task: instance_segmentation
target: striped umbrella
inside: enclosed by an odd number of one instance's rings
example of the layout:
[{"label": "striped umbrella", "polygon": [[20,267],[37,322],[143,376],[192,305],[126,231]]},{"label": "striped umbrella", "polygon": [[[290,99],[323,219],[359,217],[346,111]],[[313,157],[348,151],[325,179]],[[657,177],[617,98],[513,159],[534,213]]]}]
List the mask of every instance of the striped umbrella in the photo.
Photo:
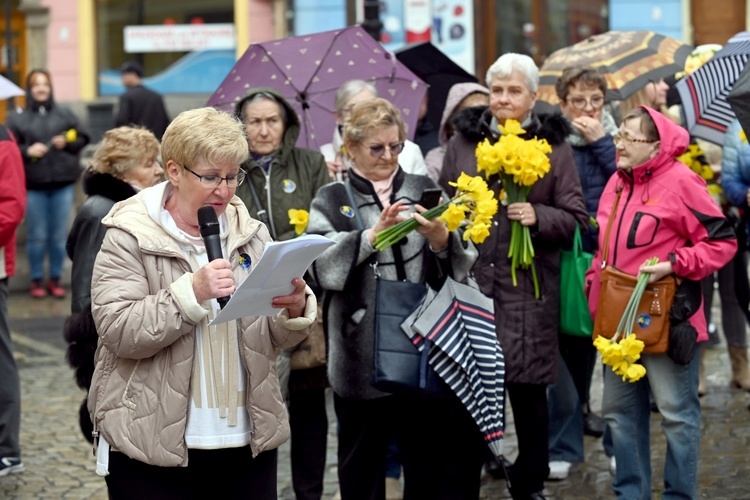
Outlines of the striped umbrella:
[{"label": "striped umbrella", "polygon": [[493,302],[474,287],[462,284],[448,278],[445,284],[426,307],[421,308],[421,314],[413,323],[409,321],[412,341],[420,351],[428,349],[427,361],[462,402],[478,426],[492,452],[498,457],[502,456],[504,388],[504,357],[495,332]]},{"label": "striped umbrella", "polygon": [[693,136],[723,145],[724,135],[728,126],[736,116],[726,98],[750,57],[750,32],[741,32],[730,39],[727,44],[699,69],[676,84],[684,109],[687,129]]}]

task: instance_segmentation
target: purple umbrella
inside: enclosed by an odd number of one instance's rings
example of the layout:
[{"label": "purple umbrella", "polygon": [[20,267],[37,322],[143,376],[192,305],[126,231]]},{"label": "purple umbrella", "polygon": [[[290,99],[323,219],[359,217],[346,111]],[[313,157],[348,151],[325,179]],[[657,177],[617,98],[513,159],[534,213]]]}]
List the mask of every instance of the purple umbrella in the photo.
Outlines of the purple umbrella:
[{"label": "purple umbrella", "polygon": [[400,109],[411,139],[416,128],[419,109],[427,87],[425,83],[409,70],[359,26],[254,44],[249,47],[206,104],[232,112],[236,103],[253,87],[275,87],[291,103],[300,118],[301,130],[297,146],[316,149],[331,140],[335,125],[334,106],[336,90],[345,82],[352,79],[362,79],[374,83],[380,96],[388,100]]}]

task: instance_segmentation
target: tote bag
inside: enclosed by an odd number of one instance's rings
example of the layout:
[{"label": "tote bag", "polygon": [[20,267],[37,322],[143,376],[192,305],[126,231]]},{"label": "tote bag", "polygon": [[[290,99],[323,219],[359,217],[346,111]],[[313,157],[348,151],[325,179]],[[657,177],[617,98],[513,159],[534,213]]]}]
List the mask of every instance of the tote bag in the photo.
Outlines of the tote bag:
[{"label": "tote bag", "polygon": [[593,331],[593,324],[584,290],[585,275],[590,266],[594,255],[583,251],[580,227],[576,226],[572,251],[561,251],[561,283],[560,306],[560,331],[565,334],[577,336],[590,337]]}]

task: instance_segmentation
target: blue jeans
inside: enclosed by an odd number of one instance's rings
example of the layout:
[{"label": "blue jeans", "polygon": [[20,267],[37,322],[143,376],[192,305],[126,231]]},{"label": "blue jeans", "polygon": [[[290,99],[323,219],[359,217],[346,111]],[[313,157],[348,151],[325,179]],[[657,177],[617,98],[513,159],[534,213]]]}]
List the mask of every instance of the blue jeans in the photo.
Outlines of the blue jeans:
[{"label": "blue jeans", "polygon": [[559,356],[558,365],[557,382],[549,387],[548,391],[549,419],[549,461],[583,462],[584,458],[584,418],[582,404],[580,400],[572,377],[563,358]]},{"label": "blue jeans", "polygon": [[44,276],[44,264],[45,256],[49,253],[49,272],[51,278],[59,278],[62,273],[62,267],[65,256],[65,247],[68,229],[68,222],[73,203],[74,189],[74,183],[61,188],[46,190],[28,190],[27,195],[27,203],[26,220],[28,233],[27,240],[27,254],[29,261],[32,280],[42,280]]},{"label": "blue jeans", "polygon": [[649,441],[649,427],[650,413],[649,392],[651,392],[662,417],[661,425],[667,441],[667,449],[664,473],[664,499],[680,498],[692,499],[697,497],[697,472],[701,428],[701,409],[697,392],[700,355],[696,355],[688,365],[682,366],[675,364],[666,354],[642,355],[641,361],[647,371],[646,377],[635,383],[624,382],[609,369],[605,369],[604,386],[603,413],[611,431],[617,466],[616,475],[612,482],[613,489],[618,498],[635,499],[651,499],[651,469]]}]

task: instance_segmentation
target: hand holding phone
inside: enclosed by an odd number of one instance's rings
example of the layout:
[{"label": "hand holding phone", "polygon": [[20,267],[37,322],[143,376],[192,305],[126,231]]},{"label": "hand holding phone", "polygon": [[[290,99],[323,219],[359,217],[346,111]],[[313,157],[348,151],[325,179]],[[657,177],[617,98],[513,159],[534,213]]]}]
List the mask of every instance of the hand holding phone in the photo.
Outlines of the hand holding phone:
[{"label": "hand holding phone", "polygon": [[421,197],[418,204],[422,206],[426,209],[431,209],[438,205],[439,202],[442,195],[442,190],[439,188],[429,188],[422,191]]}]

